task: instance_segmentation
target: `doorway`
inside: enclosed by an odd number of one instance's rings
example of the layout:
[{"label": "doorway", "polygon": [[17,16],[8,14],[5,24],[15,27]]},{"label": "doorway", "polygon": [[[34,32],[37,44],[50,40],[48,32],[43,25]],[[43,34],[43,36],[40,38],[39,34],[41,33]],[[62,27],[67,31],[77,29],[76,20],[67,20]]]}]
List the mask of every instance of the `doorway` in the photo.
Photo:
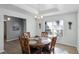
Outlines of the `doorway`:
[{"label": "doorway", "polygon": [[[19,40],[18,39],[20,35],[24,32],[26,32],[26,19],[16,17],[10,16],[5,15],[4,18],[5,22],[4,20],[4,50],[8,53],[18,53],[16,52],[20,50],[17,49],[19,48],[18,45],[19,47],[19,41],[18,43]],[[16,48],[16,49],[15,50],[15,48]],[[13,51],[15,52],[12,52]],[[17,48],[17,47],[18,47],[18,48]]]}]

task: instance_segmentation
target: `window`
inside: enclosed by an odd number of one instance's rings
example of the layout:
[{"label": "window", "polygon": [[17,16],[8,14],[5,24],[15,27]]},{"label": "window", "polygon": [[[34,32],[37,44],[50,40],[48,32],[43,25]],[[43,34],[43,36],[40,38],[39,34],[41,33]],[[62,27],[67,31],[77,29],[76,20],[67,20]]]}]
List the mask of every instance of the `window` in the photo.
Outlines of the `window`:
[{"label": "window", "polygon": [[61,37],[63,36],[63,31],[64,27],[63,20],[57,20],[59,21],[49,22],[45,22],[45,31],[49,33],[47,34],[50,36],[53,36],[51,35]]}]

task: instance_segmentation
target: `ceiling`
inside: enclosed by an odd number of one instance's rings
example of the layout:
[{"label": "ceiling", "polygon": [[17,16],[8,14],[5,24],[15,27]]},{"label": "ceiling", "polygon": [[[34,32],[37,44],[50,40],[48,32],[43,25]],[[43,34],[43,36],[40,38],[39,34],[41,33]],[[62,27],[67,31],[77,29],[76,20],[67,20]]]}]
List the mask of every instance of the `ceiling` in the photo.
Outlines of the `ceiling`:
[{"label": "ceiling", "polygon": [[19,5],[14,5],[16,6],[23,9],[28,11],[36,15],[40,15],[48,13],[54,12],[58,11],[58,5],[54,4],[17,4]]},{"label": "ceiling", "polygon": [[0,8],[3,8],[15,11],[25,14],[27,14],[28,12],[28,14],[33,16],[40,15],[47,16],[57,14],[64,13],[71,12],[79,10],[79,4],[0,4]]}]

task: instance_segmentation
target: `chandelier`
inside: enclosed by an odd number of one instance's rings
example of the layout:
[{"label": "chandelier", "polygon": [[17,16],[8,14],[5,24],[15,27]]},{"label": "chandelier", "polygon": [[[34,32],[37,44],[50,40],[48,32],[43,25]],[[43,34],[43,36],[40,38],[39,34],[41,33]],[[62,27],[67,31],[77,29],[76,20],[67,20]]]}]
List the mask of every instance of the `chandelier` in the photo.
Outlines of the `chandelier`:
[{"label": "chandelier", "polygon": [[43,19],[43,16],[35,16],[36,19]]},{"label": "chandelier", "polygon": [[38,13],[35,17],[35,19],[43,19],[43,15],[42,17],[41,12],[40,8],[41,10],[40,6],[41,7],[39,3],[38,5],[39,9],[38,7]]}]

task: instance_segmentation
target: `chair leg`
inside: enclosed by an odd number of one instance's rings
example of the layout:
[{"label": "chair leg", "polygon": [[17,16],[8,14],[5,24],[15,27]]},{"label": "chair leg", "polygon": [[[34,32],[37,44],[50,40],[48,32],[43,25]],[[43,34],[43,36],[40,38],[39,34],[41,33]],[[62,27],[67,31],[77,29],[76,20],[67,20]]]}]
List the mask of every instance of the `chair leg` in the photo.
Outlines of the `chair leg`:
[{"label": "chair leg", "polygon": [[40,51],[41,49],[41,54],[43,54],[42,49],[41,47]]},{"label": "chair leg", "polygon": [[53,55],[55,52],[53,47],[53,49]]}]

